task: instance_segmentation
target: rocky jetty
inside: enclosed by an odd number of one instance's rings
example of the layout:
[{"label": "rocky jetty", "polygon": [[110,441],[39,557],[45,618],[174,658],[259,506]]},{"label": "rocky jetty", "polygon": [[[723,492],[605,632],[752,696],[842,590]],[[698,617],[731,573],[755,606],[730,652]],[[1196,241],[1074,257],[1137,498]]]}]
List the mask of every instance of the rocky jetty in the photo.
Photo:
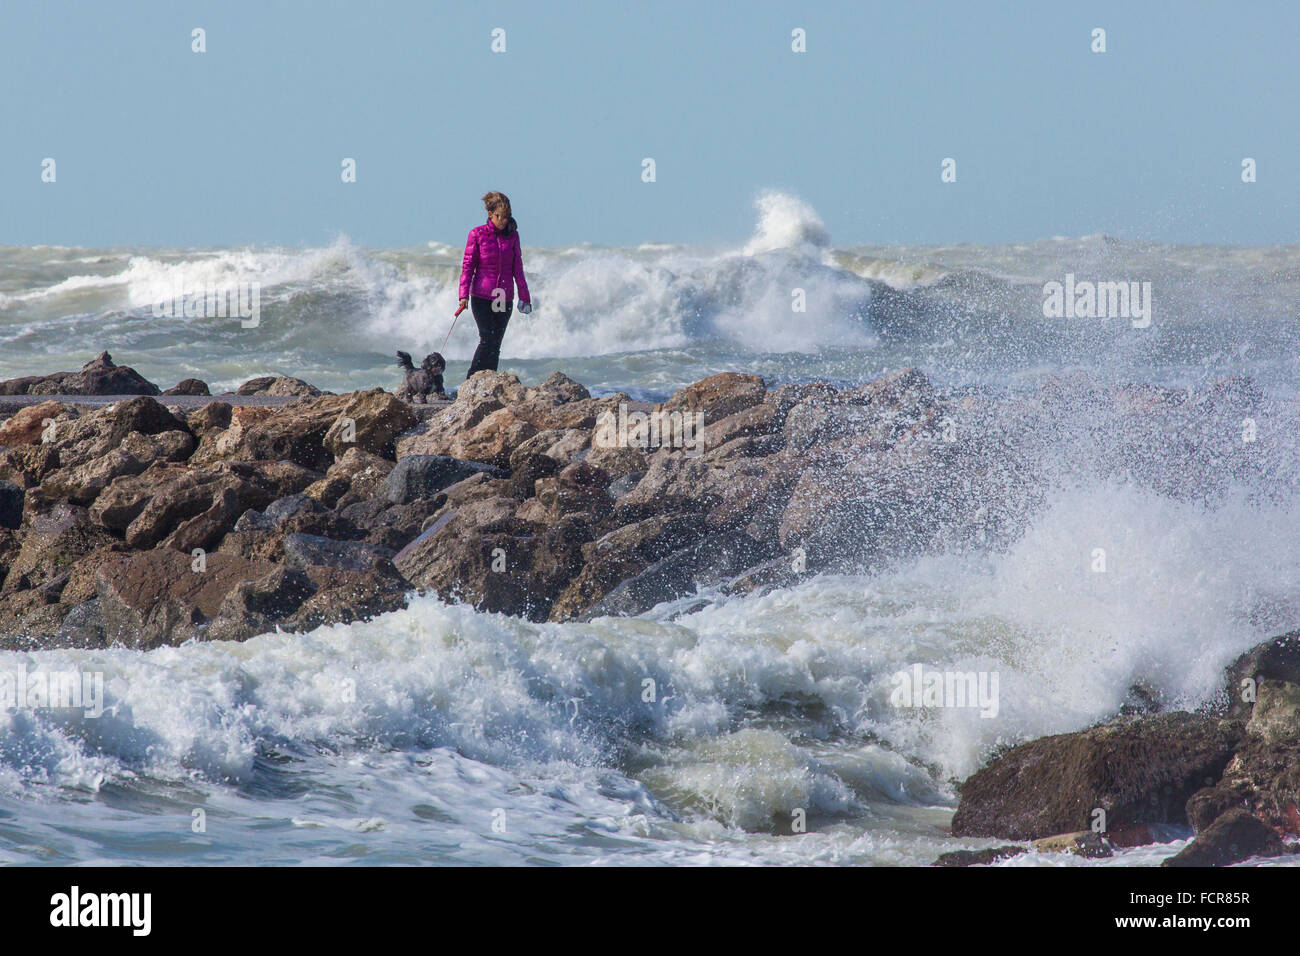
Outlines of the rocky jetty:
[{"label": "rocky jetty", "polygon": [[[243,639],[274,628],[291,630],[356,619],[404,605],[407,594],[425,590],[490,611],[556,621],[638,612],[713,584],[748,592],[885,549],[927,546],[937,503],[952,514],[950,533],[967,535],[976,500],[991,497],[1001,473],[994,467],[957,489],[941,478],[966,449],[939,434],[950,404],[942,401],[919,372],[910,370],[852,390],[815,385],[768,388],[759,376],[725,372],[684,388],[659,405],[634,402],[622,393],[598,398],[558,371],[534,387],[504,373],[481,373],[460,388],[455,401],[422,416],[381,388],[332,396],[294,379],[255,379],[237,390],[238,396],[301,395],[278,409],[214,400],[182,408],[147,382],[149,394],[101,408],[53,400],[20,408],[0,424],[0,645],[7,647],[175,644],[190,639]],[[173,395],[201,396],[207,386],[189,379]],[[850,481],[870,489],[869,499],[844,493]],[[110,368],[107,354],[89,367]]]},{"label": "rocky jetty", "polygon": [[[454,402],[416,411],[381,388],[333,396],[291,377],[253,379],[229,399],[194,402],[207,386],[191,379],[172,389],[176,404],[142,379],[134,387],[149,394],[97,408],[52,400],[20,408],[0,424],[0,628],[4,647],[120,642],[141,648],[195,638],[236,638],[360,617],[401,605],[407,593],[424,590],[486,610],[553,622],[638,612],[711,586],[735,594],[787,584],[820,570],[855,569],[933,548],[991,544],[1015,535],[1032,511],[1052,458],[1041,446],[1071,408],[1106,409],[1114,425],[1092,432],[1119,437],[1083,456],[1097,469],[1149,470],[1154,482],[1173,472],[1187,480],[1164,491],[1205,496],[1225,469],[1248,467],[1254,450],[1235,440],[1235,419],[1259,397],[1239,382],[1193,400],[1179,393],[1108,387],[1070,379],[1054,380],[1029,400],[941,396],[918,370],[908,369],[851,389],[818,383],[769,386],[757,375],[726,372],[687,386],[659,405],[632,401],[622,393],[597,398],[559,371],[533,387],[506,373],[482,372],[461,387]],[[65,375],[16,380],[30,391],[109,383],[119,392],[134,372],[112,365],[106,352],[71,382]],[[1229,742],[1221,740],[1194,772],[1216,774]],[[299,396],[278,407],[245,404],[270,395]],[[1006,832],[1019,837],[1043,827],[1028,819]],[[1055,827],[1073,810],[1040,809]]]}]

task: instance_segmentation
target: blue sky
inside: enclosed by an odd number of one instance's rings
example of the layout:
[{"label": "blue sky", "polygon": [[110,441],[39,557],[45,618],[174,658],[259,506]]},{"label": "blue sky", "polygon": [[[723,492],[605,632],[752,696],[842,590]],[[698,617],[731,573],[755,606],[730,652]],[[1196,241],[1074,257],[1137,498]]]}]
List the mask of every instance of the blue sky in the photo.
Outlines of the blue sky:
[{"label": "blue sky", "polygon": [[[207,246],[233,244],[322,245],[342,234],[367,247],[459,241],[483,217],[478,197],[489,188],[509,193],[526,243],[736,242],[753,232],[755,194],[768,187],[798,195],[821,214],[835,244],[991,242],[1098,233],[1166,241],[1259,244],[1298,241],[1300,4],[1284,2],[799,2],[487,2],[224,0],[220,2],[63,2],[7,0],[0,7],[0,244]],[[1106,28],[1108,52],[1089,51],[1092,28]],[[940,182],[942,158],[957,159],[957,183]],[[358,182],[340,182],[342,158],[356,158]],[[1240,162],[1257,159],[1258,182],[1241,183]],[[507,53],[490,52],[492,28],[506,29]],[[207,53],[189,49],[194,26],[207,30]],[[57,183],[40,182],[43,158],[57,160]],[[794,27],[807,30],[807,53],[789,50]],[[656,159],[657,183],[641,182],[641,159]]]}]

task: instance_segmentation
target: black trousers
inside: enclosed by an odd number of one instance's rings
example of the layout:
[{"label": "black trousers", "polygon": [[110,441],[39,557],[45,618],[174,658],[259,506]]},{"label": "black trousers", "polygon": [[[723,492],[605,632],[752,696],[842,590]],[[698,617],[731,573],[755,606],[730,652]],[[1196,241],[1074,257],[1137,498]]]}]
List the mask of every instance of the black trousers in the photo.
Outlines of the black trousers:
[{"label": "black trousers", "polygon": [[470,296],[470,306],[479,331],[480,341],[476,349],[470,366],[466,375],[467,379],[480,370],[497,370],[501,345],[514,305],[507,301],[505,310],[500,312],[494,311],[492,307],[493,300],[476,296]]}]

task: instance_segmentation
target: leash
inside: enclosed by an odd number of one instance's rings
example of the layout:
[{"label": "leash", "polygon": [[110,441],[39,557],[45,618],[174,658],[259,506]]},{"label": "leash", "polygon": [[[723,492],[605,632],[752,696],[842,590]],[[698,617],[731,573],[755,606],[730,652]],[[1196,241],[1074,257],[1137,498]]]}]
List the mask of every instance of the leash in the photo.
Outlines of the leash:
[{"label": "leash", "polygon": [[453,316],[453,322],[439,350],[440,352],[445,348],[454,328],[459,315],[463,311],[463,307],[457,309]]}]

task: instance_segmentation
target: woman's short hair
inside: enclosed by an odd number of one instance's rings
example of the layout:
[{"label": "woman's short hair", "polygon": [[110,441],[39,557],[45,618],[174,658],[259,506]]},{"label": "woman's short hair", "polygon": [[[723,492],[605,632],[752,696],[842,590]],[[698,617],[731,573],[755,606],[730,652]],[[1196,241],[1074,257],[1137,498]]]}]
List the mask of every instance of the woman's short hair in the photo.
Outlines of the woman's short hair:
[{"label": "woman's short hair", "polygon": [[490,215],[495,212],[500,208],[504,208],[506,216],[510,217],[512,214],[510,201],[506,195],[500,192],[494,191],[489,191],[482,198],[487,212]]}]

